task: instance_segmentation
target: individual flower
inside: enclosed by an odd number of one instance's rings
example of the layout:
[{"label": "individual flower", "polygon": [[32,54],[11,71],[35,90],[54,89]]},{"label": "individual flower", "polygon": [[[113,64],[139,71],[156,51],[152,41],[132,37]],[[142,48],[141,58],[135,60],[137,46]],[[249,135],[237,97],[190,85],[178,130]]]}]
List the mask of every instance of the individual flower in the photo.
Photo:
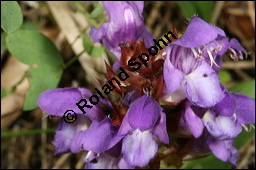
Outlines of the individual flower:
[{"label": "individual flower", "polygon": [[45,112],[53,116],[60,116],[62,117],[64,113],[68,110],[73,110],[76,114],[88,116],[91,120],[101,121],[106,117],[106,113],[104,113],[104,109],[102,109],[102,106],[104,106],[111,109],[112,107],[110,101],[103,99],[100,100],[99,103],[90,109],[86,109],[86,114],[83,114],[83,113],[76,104],[77,103],[82,99],[87,99],[87,102],[92,95],[90,91],[84,88],[59,88],[55,89],[51,89],[47,90],[40,94],[39,98],[37,102],[38,106]]},{"label": "individual flower", "polygon": [[169,141],[168,135],[166,129],[166,119],[165,114],[161,111],[163,110],[155,100],[148,96],[144,95],[136,100],[130,104],[129,108],[124,118],[121,126],[118,132],[118,136],[124,136],[122,147],[122,152],[124,159],[129,165],[134,166],[138,166],[142,167],[148,164],[150,159],[154,157],[158,149],[158,146],[155,140],[156,136],[160,141],[164,143],[168,143]]},{"label": "individual flower", "polygon": [[109,22],[105,23],[99,28],[97,29],[93,27],[91,29],[90,35],[94,41],[94,42],[98,42],[102,41],[105,47],[107,47],[117,58],[119,60],[121,56],[121,49],[119,46],[120,43],[126,43],[132,41],[138,41],[143,39],[147,47],[153,44],[153,38],[151,34],[147,30],[144,24],[144,19],[142,13],[144,5],[144,1],[110,1],[112,2],[102,1],[103,4],[109,17]]},{"label": "individual flower", "polygon": [[110,149],[118,143],[122,138],[116,136],[119,127],[112,124],[110,118],[107,116],[112,113],[106,113],[103,108],[106,107],[112,108],[110,102],[104,99],[97,105],[93,108],[87,110],[86,114],[83,114],[81,110],[77,107],[76,103],[82,99],[88,99],[92,93],[86,89],[80,88],[64,88],[60,89],[54,89],[48,90],[42,93],[39,98],[37,103],[43,111],[51,115],[56,116],[61,116],[68,110],[73,110],[78,114],[78,118],[75,124],[68,124],[62,120],[59,124],[59,126],[56,131],[55,138],[53,142],[56,148],[56,154],[61,153],[65,153],[70,151],[76,153],[85,150],[90,151],[96,153],[102,153]]},{"label": "individual flower", "polygon": [[225,91],[225,97],[222,101],[211,108],[203,108],[196,106],[192,105],[188,100],[181,104],[183,105],[181,112],[182,116],[180,120],[180,127],[184,134],[189,134],[183,131],[190,131],[194,137],[192,147],[192,153],[205,153],[212,152],[215,156],[223,161],[231,163],[236,165],[237,154],[237,150],[233,147],[232,143],[235,138],[242,131],[242,127],[247,128],[245,125],[248,124],[255,123],[255,100],[244,95],[235,93],[229,93],[226,89],[222,89]]},{"label": "individual flower", "polygon": [[216,157],[225,162],[230,163],[236,166],[237,166],[237,163],[236,162],[238,157],[237,156],[238,152],[236,148],[233,145],[233,139],[227,140],[220,140],[213,137],[205,130],[204,131],[200,137],[198,138],[194,138],[191,140],[191,144],[190,155],[193,157],[200,157],[206,155],[210,155],[208,154],[213,153]]},{"label": "individual flower", "polygon": [[80,131],[82,131],[86,130],[90,126],[91,122],[86,116],[79,115],[78,118],[77,123],[75,124],[70,124],[66,123],[63,119],[59,124],[57,129],[56,129],[54,141],[52,143],[55,147],[56,148],[55,155],[69,152],[77,153],[81,151],[81,146],[77,145],[75,140]]},{"label": "individual flower", "polygon": [[[211,107],[220,102],[225,96],[222,90],[217,72],[220,68],[222,61],[221,57],[228,49],[240,54],[244,50],[237,41],[233,39],[229,42],[226,37],[224,31],[217,27],[211,25],[199,18],[194,16],[192,18],[184,35],[168,46],[166,51],[167,53],[164,65],[164,79],[166,88],[170,94],[165,93],[164,99],[171,102],[178,102],[183,100],[176,96],[182,92],[174,94],[178,90],[184,90],[186,97],[182,95],[184,100],[186,98],[194,104],[201,107]],[[180,101],[174,101],[174,99],[178,100]],[[232,55],[236,56],[238,55],[234,54]]]}]

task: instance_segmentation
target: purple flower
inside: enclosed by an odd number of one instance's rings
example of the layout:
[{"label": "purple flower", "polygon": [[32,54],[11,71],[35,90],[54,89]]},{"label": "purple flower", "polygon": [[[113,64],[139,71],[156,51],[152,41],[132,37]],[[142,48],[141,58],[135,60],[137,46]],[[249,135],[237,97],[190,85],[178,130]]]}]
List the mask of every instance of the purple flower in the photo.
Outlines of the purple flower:
[{"label": "purple flower", "polygon": [[92,93],[86,89],[80,88],[64,88],[62,89],[56,89],[48,90],[42,93],[39,98],[37,103],[43,111],[49,114],[62,117],[66,110],[74,110],[78,114],[78,118],[76,124],[68,124],[62,120],[56,132],[55,139],[53,143],[56,147],[56,153],[64,153],[70,151],[76,153],[82,149],[90,151],[97,153],[101,153],[111,148],[123,138],[116,136],[119,127],[112,125],[110,120],[107,115],[112,113],[105,113],[102,108],[103,104],[106,107],[112,107],[109,101],[105,100],[102,100],[101,104],[96,105],[94,108],[88,110],[86,114],[82,114],[80,109],[75,104],[82,99],[89,98]]},{"label": "purple flower", "polygon": [[225,91],[225,98],[219,103],[209,109],[201,108],[197,106],[193,106],[189,101],[185,101],[182,105],[182,116],[179,125],[183,132],[183,134],[187,134],[186,131],[190,131],[193,136],[198,139],[194,139],[195,142],[192,146],[192,152],[199,153],[208,153],[210,150],[215,156],[223,161],[231,163],[236,165],[236,158],[237,150],[232,146],[232,142],[237,135],[242,132],[242,127],[246,127],[245,124],[249,124],[254,123],[255,119],[255,100],[246,96],[240,94],[234,93],[229,93],[226,89],[222,89]]},{"label": "purple flower", "polygon": [[246,51],[240,44],[237,39],[233,38],[230,41],[229,51],[230,49],[232,53],[230,54],[231,58],[233,58],[235,60],[243,59],[243,53],[244,53],[247,59],[247,55],[250,53],[246,52]]},{"label": "purple flower", "polygon": [[80,149],[81,147],[80,146],[75,144],[75,139],[80,131],[84,131],[85,130],[90,126],[91,122],[86,116],[79,115],[78,118],[77,122],[74,126],[74,124],[67,124],[63,119],[59,124],[57,130],[56,128],[55,138],[53,142],[52,143],[56,148],[55,155],[57,154],[70,152],[76,153],[81,151]]},{"label": "purple flower", "polygon": [[91,29],[90,36],[93,38],[94,42],[98,42],[102,41],[105,46],[120,60],[121,54],[121,48],[119,47],[119,43],[126,43],[132,41],[138,41],[144,38],[145,45],[148,47],[153,44],[153,38],[151,34],[147,30],[144,24],[144,20],[142,14],[144,3],[143,1],[115,1],[109,2],[105,1],[103,4],[109,17],[109,22],[105,23],[99,28],[97,29],[93,27]]},{"label": "purple flower", "polygon": [[94,157],[95,163],[91,162],[85,162],[87,163],[85,167],[85,169],[118,169],[118,165],[117,167],[118,161],[119,159],[115,157],[113,157],[107,154],[104,153],[100,155],[95,158]]},{"label": "purple flower", "polygon": [[[90,91],[84,88],[60,88],[56,89],[51,89],[47,90],[40,94],[39,98],[37,102],[38,106],[45,112],[51,115],[56,116],[63,116],[64,113],[68,110],[72,110],[77,114],[84,115],[82,111],[77,107],[76,103],[78,103],[81,99],[85,99],[88,101],[92,94]],[[101,99],[98,104],[94,106],[92,105],[94,104],[89,104],[93,106],[93,107],[91,109],[87,108],[86,110],[86,114],[84,114],[92,120],[100,121],[104,119],[106,115],[103,110],[101,106],[105,106],[109,108],[112,108],[110,101],[109,101],[105,99]]]},{"label": "purple flower", "polygon": [[128,165],[123,158],[114,157],[106,153],[102,153],[102,154],[96,156],[93,160],[89,161],[84,161],[87,163],[85,167],[85,169],[133,169],[136,167]]},{"label": "purple flower", "polygon": [[146,95],[144,95],[133,102],[130,106],[124,118],[121,126],[118,132],[118,136],[124,136],[122,148],[122,152],[125,160],[129,165],[134,166],[138,166],[142,167],[148,164],[149,160],[153,158],[157,152],[158,146],[155,140],[155,136],[161,141],[168,144],[169,140],[168,135],[166,129],[166,119],[165,115],[162,111],[162,109],[156,101],[150,97]]},{"label": "purple flower", "polygon": [[111,148],[123,138],[121,137],[117,137],[117,132],[119,128],[119,127],[112,125],[110,119],[108,118],[106,118],[100,122],[94,121],[92,123],[90,127],[85,131],[81,131],[78,135],[76,142],[76,144],[82,146],[83,149],[86,150],[92,151],[96,153],[101,153]]},{"label": "purple flower", "polygon": [[223,55],[228,49],[236,51],[240,54],[244,50],[237,41],[233,39],[229,42],[226,38],[224,31],[219,28],[209,24],[197,17],[192,17],[186,31],[183,36],[168,46],[166,50],[167,54],[164,65],[164,77],[166,89],[170,92],[169,97],[165,96],[165,98],[177,98],[177,94],[176,91],[184,89],[187,98],[194,104],[201,107],[211,107],[220,102],[225,96],[220,84],[219,77],[217,73],[222,63],[221,55]]},{"label": "purple flower", "polygon": [[204,131],[202,135],[198,138],[196,138],[192,139],[191,146],[190,155],[194,157],[197,156],[209,155],[212,152],[216,157],[225,162],[230,163],[236,166],[238,165],[236,164],[237,158],[237,154],[238,152],[236,148],[232,145],[233,141],[232,139],[230,140],[219,140],[213,137],[206,131]]}]

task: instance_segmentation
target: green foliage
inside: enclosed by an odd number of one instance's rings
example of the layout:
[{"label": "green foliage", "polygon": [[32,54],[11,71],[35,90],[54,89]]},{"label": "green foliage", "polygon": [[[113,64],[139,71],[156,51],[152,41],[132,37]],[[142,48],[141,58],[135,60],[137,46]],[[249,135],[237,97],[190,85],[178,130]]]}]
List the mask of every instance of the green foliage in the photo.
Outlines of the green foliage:
[{"label": "green foliage", "polygon": [[27,22],[23,23],[21,27],[19,28],[23,30],[27,30],[38,31],[39,33],[39,29],[37,25],[31,22]]},{"label": "green foliage", "polygon": [[86,53],[87,52],[91,57],[98,58],[96,57],[101,57],[104,51],[104,47],[98,47],[94,46],[94,44],[91,39],[88,35],[87,33],[83,33],[83,45]]},{"label": "green foliage", "polygon": [[24,131],[18,131],[16,132],[10,131],[2,133],[1,134],[1,138],[12,137],[20,136],[29,135],[39,134],[46,133],[54,133],[56,129],[50,128],[52,129],[36,129]]},{"label": "green foliage", "polygon": [[15,1],[1,1],[1,26],[4,31],[8,33],[14,32],[18,30],[22,24],[23,20],[23,18],[21,10],[17,2]]},{"label": "green foliage", "polygon": [[6,41],[8,49],[14,57],[25,64],[30,65],[30,69],[28,70],[26,74],[30,81],[30,89],[26,95],[26,100],[24,106],[24,110],[29,110],[37,108],[36,102],[38,98],[39,94],[48,89],[55,88],[58,84],[62,74],[62,69],[63,61],[59,52],[53,43],[45,36],[38,32],[27,30],[20,30],[7,36]]},{"label": "green foliage", "polygon": [[214,156],[212,155],[209,156],[195,160],[191,161],[184,161],[184,164],[181,169],[229,169],[233,166],[230,164],[228,164],[223,162]]},{"label": "green foliage", "polygon": [[2,32],[1,35],[1,52],[5,50],[6,50],[7,46],[6,45],[6,41],[5,41],[7,34],[4,32]]},{"label": "green foliage", "polygon": [[4,89],[2,90],[1,91],[1,98],[2,98],[12,93],[14,91],[11,89]]},{"label": "green foliage", "polygon": [[252,98],[255,98],[255,79],[252,80],[248,81],[246,81],[242,82],[229,89],[230,92],[235,92],[243,94],[248,96]]},{"label": "green foliage", "polygon": [[183,14],[186,18],[190,18],[195,15],[197,15],[201,18],[208,22],[209,22],[211,14],[212,5],[212,1],[176,1],[176,2],[180,8]]},{"label": "green foliage", "polygon": [[220,70],[218,74],[220,77],[220,81],[222,84],[229,83],[232,79],[230,72],[229,72],[226,70]]},{"label": "green foliage", "polygon": [[90,17],[91,19],[95,19],[96,18],[105,10],[103,6],[102,5],[97,7],[91,12]]}]

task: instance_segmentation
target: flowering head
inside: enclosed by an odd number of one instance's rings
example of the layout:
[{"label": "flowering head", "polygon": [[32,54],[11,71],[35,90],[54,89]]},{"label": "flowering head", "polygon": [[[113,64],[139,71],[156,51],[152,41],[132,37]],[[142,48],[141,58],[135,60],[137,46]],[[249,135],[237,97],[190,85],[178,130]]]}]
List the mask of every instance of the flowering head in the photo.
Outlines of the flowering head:
[{"label": "flowering head", "polygon": [[[174,39],[165,35],[166,39],[171,41],[165,42],[167,47],[160,46],[159,41],[153,40],[152,36],[146,29],[142,15],[143,2],[102,2],[110,19],[98,29],[92,28],[90,34],[95,42],[101,42],[118,58],[113,67],[106,64],[106,81],[98,80],[102,87],[101,99],[97,105],[83,112],[77,106],[78,100],[91,101],[85,104],[91,105],[96,102],[91,100],[92,93],[88,89],[78,88],[72,88],[54,89],[46,91],[39,96],[38,104],[43,111],[54,116],[62,116],[65,111],[71,109],[78,113],[78,119],[75,124],[65,124],[63,120],[56,131],[54,143],[56,147],[56,153],[62,153],[71,152],[75,153],[87,151],[84,161],[87,168],[110,168],[117,169],[143,167],[149,164],[152,168],[159,166],[161,160],[168,164],[170,159],[178,160],[180,167],[183,159],[212,154],[223,161],[236,164],[236,155],[238,151],[232,145],[233,141],[245,125],[254,123],[255,115],[254,100],[243,95],[234,93],[229,93],[220,83],[218,72],[222,64],[222,55],[227,52],[231,52],[231,57],[235,59],[243,59],[242,53],[247,54],[236,39],[228,40],[223,30],[207,23],[198,17],[192,17],[186,31],[182,37],[178,38],[176,30],[173,34]],[[158,153],[159,148],[165,147],[166,152]],[[109,98],[103,95],[112,94]],[[156,46],[151,46],[154,41]]]}]

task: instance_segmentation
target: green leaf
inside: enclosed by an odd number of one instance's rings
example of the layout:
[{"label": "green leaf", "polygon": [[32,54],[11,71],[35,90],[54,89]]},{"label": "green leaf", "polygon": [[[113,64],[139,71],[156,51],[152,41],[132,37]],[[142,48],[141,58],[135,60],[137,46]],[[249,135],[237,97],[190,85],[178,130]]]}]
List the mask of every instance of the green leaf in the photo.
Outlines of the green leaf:
[{"label": "green leaf", "polygon": [[184,163],[181,169],[230,169],[232,166],[233,165],[223,162],[215,157],[216,156],[211,155],[209,156],[195,160],[191,161],[186,161],[182,162]]},{"label": "green leaf", "polygon": [[30,22],[25,22],[25,24],[24,22],[20,28],[21,29],[26,30],[39,31],[39,30],[38,26],[34,23]]},{"label": "green leaf", "polygon": [[87,33],[83,33],[83,45],[86,53],[87,52],[91,57],[98,58],[96,57],[101,57],[103,52],[104,52],[104,47],[98,47],[94,46],[94,44],[91,39],[88,35]]},{"label": "green leaf", "polygon": [[197,15],[201,18],[208,22],[209,22],[211,14],[212,2],[213,1],[176,1],[176,2],[180,8],[182,12],[186,18],[191,18],[192,16]]},{"label": "green leaf", "polygon": [[82,34],[83,38],[83,45],[85,50],[89,55],[93,47],[93,42],[92,41],[86,32]]},{"label": "green leaf", "polygon": [[234,142],[234,146],[238,149],[239,149],[245,145],[254,137],[255,137],[255,129],[253,129],[249,132],[246,132],[244,129],[243,132],[239,134],[236,138]]},{"label": "green leaf", "polygon": [[210,20],[211,15],[212,11],[212,3],[213,5],[212,1],[192,1],[194,4],[199,15],[197,15],[206,21],[209,22]]},{"label": "green leaf", "polygon": [[230,72],[229,72],[226,70],[220,70],[218,74],[220,77],[220,81],[222,84],[229,83],[232,79]]},{"label": "green leaf", "polygon": [[16,32],[8,35],[6,39],[7,46],[12,55],[17,59],[25,64],[30,65],[31,68],[28,70],[26,74],[30,81],[30,88],[26,95],[26,100],[24,106],[24,110],[31,110],[37,108],[36,102],[40,93],[48,89],[55,88],[58,84],[60,80],[62,73],[63,60],[60,53],[52,42],[46,37],[42,34],[38,32],[27,30],[20,30]]},{"label": "green leaf", "polygon": [[103,6],[101,6],[103,5],[99,6],[93,10],[91,14],[90,13],[90,18],[93,19],[97,18],[101,13],[105,10]]},{"label": "green leaf", "polygon": [[245,81],[236,85],[229,89],[229,92],[235,92],[243,94],[248,96],[252,98],[255,98],[255,79],[249,81]]},{"label": "green leaf", "polygon": [[94,46],[91,51],[90,56],[95,58],[100,57],[101,57],[104,51],[104,47],[96,47]]},{"label": "green leaf", "polygon": [[18,30],[21,25],[22,25],[23,19],[22,13],[18,3],[15,1],[1,1],[1,26],[4,31],[8,33],[14,32],[14,31]]},{"label": "green leaf", "polygon": [[177,4],[181,10],[183,14],[186,18],[190,18],[196,14],[196,10],[193,4],[193,2],[189,1],[176,1]]},{"label": "green leaf", "polygon": [[4,89],[2,90],[1,91],[1,98],[2,98],[12,93],[14,91],[11,89]]},{"label": "green leaf", "polygon": [[5,40],[7,35],[5,32],[2,32],[1,35],[1,52],[7,49],[6,42]]}]

